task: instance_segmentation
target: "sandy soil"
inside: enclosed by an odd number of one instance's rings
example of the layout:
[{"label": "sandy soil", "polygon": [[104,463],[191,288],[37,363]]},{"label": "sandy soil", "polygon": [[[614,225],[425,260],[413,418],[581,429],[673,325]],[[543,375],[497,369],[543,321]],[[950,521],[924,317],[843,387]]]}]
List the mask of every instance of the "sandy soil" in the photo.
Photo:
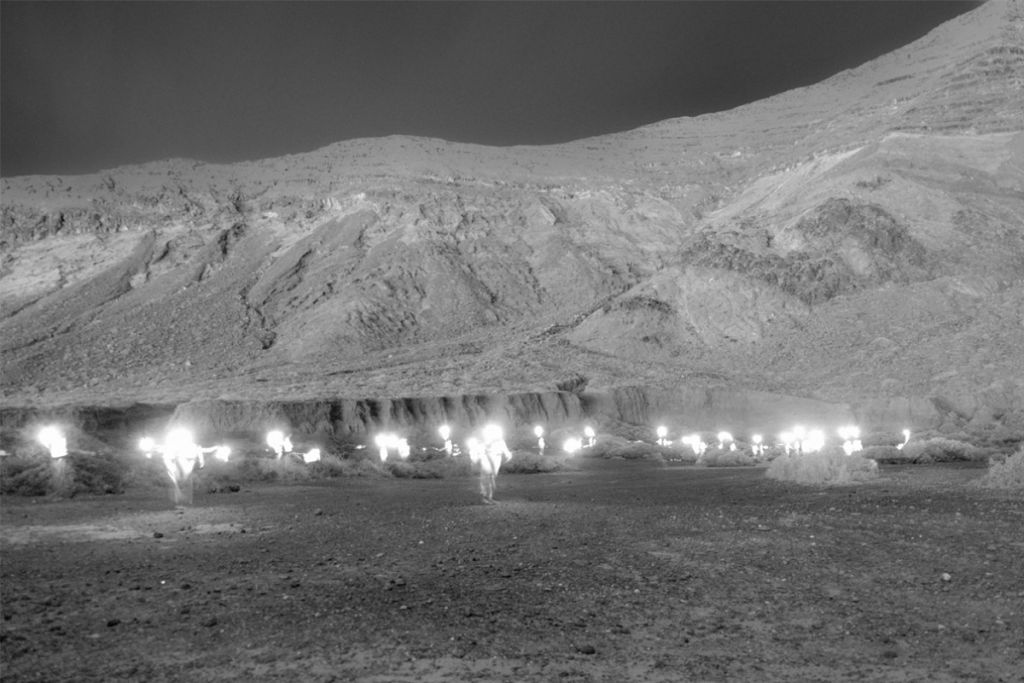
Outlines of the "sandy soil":
[{"label": "sandy soil", "polygon": [[761,469],[703,469],[605,461],[587,463],[580,472],[500,478],[498,506],[479,505],[473,479],[411,480],[348,479],[314,486],[258,485],[233,493],[197,494],[194,507],[176,511],[159,491],[65,501],[9,499],[2,502],[2,660],[4,681],[179,680],[445,681],[628,681],[749,680],[1020,681],[1024,663],[1024,510],[1019,494],[971,488],[979,469],[944,467],[887,468],[877,483],[827,490],[767,481]]}]

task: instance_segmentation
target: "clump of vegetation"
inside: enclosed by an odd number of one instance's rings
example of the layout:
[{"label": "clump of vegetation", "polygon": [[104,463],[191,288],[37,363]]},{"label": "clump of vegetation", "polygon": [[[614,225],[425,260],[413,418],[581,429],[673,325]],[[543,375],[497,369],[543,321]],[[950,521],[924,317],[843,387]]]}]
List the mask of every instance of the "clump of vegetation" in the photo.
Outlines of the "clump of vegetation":
[{"label": "clump of vegetation", "polygon": [[757,464],[757,461],[749,451],[739,449],[735,451],[715,448],[709,449],[698,459],[698,464],[709,467],[721,467],[752,466]]},{"label": "clump of vegetation", "polygon": [[586,457],[611,458],[619,458],[629,460],[651,460],[657,462],[673,461],[694,464],[698,459],[689,448],[682,445],[674,446],[661,446],[642,441],[631,441],[617,437],[603,436],[594,446],[585,450],[580,454]]},{"label": "clump of vegetation", "polygon": [[981,450],[966,442],[947,438],[937,437],[925,440],[908,442],[902,449],[903,462],[920,463],[939,463],[976,460],[983,455]]},{"label": "clump of vegetation", "polygon": [[795,452],[779,456],[770,463],[765,476],[776,480],[815,485],[846,485],[874,479],[878,476],[878,466],[876,462],[856,454],[847,456],[839,447],[830,447],[816,453],[800,454]]},{"label": "clump of vegetation", "polygon": [[994,461],[990,466],[987,472],[975,482],[976,485],[985,488],[1010,489],[1019,489],[1024,490],[1024,446],[1016,453],[1002,461]]},{"label": "clump of vegetation", "polygon": [[109,453],[73,453],[57,460],[43,454],[11,455],[0,460],[0,493],[27,496],[53,495],[71,497],[80,494],[112,494],[121,493],[125,490],[129,471],[129,463]]},{"label": "clump of vegetation", "polygon": [[521,474],[546,473],[579,468],[578,455],[574,456],[566,454],[541,455],[534,452],[524,451],[516,451],[511,459],[502,466],[502,472]]}]

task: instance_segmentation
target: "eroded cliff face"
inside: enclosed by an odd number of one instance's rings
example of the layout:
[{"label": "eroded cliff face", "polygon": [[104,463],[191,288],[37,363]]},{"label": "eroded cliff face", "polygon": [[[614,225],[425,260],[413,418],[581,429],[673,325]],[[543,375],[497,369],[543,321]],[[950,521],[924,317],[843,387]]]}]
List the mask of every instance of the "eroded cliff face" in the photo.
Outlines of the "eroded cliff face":
[{"label": "eroded cliff face", "polygon": [[[514,396],[548,396],[564,377],[581,376],[606,398],[626,386],[642,386],[651,405],[757,423],[773,401],[797,409],[802,399],[850,408],[857,418],[885,421],[885,413],[947,429],[1021,425],[1021,388],[993,386],[1024,371],[1024,64],[1020,2],[987,4],[898,52],[820,83],[722,114],[659,123],[626,133],[550,147],[496,149],[401,137],[340,143],[309,154],[227,166],[175,160],[78,177],[4,179],[0,274],[0,401],[9,406],[144,403],[182,404],[213,399],[250,405],[340,405],[331,428],[358,432],[372,396],[500,396],[506,418],[534,414]],[[400,422],[448,413],[442,399],[416,399],[408,416],[395,397],[375,410]],[[611,399],[593,398],[619,420],[657,417]],[[456,417],[474,416],[470,399]]]}]

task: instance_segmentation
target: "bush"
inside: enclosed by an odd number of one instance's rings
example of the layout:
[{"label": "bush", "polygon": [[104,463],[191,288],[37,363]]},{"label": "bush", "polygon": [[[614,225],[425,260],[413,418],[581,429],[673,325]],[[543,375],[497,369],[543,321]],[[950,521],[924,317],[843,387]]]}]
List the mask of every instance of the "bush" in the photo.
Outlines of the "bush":
[{"label": "bush", "polygon": [[616,437],[602,437],[594,446],[581,452],[584,457],[617,458],[632,460],[651,460],[657,462],[664,462],[669,461],[695,463],[697,458],[689,447],[679,444],[672,446],[661,446],[642,441],[630,441]]},{"label": "bush", "polygon": [[945,438],[932,438],[926,440],[909,442],[902,448],[902,455],[905,462],[920,463],[939,463],[976,460],[981,456],[981,451],[970,444],[962,441]]},{"label": "bush", "polygon": [[757,464],[757,461],[750,452],[743,450],[738,450],[734,451],[715,448],[709,449],[698,459],[698,464],[709,467],[752,466]]},{"label": "bush", "polygon": [[993,462],[986,473],[975,482],[976,485],[985,488],[1014,489],[1024,489],[1024,446],[1013,455],[1000,462]]},{"label": "bush", "polygon": [[879,463],[890,464],[898,464],[908,462],[905,457],[902,450],[893,445],[885,445],[881,446],[873,446],[867,447],[858,453],[859,456]]},{"label": "bush", "polygon": [[804,454],[792,453],[780,456],[772,460],[766,471],[766,476],[773,479],[804,484],[833,485],[845,485],[872,479],[878,477],[878,467],[875,461],[856,455],[847,456],[839,447],[829,447],[817,453]]},{"label": "bush", "polygon": [[0,467],[0,493],[31,496],[56,495],[70,497],[81,493],[104,494],[122,493],[125,489],[130,467],[126,462],[108,453],[72,453],[65,457],[55,460],[47,456],[5,456]]},{"label": "bush", "polygon": [[502,465],[502,472],[517,474],[523,474],[546,473],[571,469],[579,469],[579,454],[573,455],[564,454],[544,455],[527,451],[517,451],[509,461]]}]

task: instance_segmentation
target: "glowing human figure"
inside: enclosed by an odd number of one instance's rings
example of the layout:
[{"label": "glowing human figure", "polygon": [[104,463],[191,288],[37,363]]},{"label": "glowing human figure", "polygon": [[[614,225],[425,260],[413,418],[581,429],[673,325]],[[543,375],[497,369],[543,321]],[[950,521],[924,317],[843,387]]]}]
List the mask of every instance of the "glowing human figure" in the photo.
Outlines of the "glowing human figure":
[{"label": "glowing human figure", "polygon": [[493,496],[496,485],[496,479],[502,464],[513,457],[504,440],[502,430],[498,425],[490,424],[483,427],[481,440],[471,439],[466,442],[470,452],[471,461],[479,464],[480,470],[480,491],[484,504],[494,504]]},{"label": "glowing human figure", "polygon": [[594,446],[596,441],[596,432],[590,425],[584,427],[584,434],[587,440],[586,443],[586,447],[589,448]]},{"label": "glowing human figure", "polygon": [[197,464],[201,468],[204,464],[204,449],[194,443],[191,432],[183,428],[176,428],[169,432],[162,449],[163,461],[171,481],[173,502],[178,506],[193,503],[194,485],[192,476]]},{"label": "glowing human figure", "polygon": [[449,425],[444,424],[439,427],[438,431],[444,442],[444,450],[448,456],[453,456],[453,444],[451,440],[451,430]]},{"label": "glowing human figure", "polygon": [[539,454],[543,455],[545,447],[544,432],[544,428],[540,425],[536,425],[534,428],[534,433],[537,438],[538,450]]},{"label": "glowing human figure", "polygon": [[751,438],[752,446],[752,450],[753,454],[757,457],[761,457],[764,453],[764,449],[763,436],[760,434],[753,434]]},{"label": "glowing human figure", "polygon": [[664,426],[658,426],[656,430],[657,440],[657,445],[662,446],[668,446],[670,442],[667,439],[668,429]]}]

